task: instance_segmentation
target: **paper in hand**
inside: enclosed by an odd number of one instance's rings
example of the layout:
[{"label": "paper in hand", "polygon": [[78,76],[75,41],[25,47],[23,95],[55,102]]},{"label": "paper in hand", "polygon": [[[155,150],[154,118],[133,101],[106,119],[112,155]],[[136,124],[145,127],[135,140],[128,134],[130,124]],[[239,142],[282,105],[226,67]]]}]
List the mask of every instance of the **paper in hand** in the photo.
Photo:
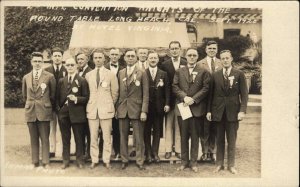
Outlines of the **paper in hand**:
[{"label": "paper in hand", "polygon": [[182,119],[183,120],[187,119],[193,116],[189,106],[184,106],[183,103],[178,103],[180,104],[177,104],[179,111],[181,115]]}]

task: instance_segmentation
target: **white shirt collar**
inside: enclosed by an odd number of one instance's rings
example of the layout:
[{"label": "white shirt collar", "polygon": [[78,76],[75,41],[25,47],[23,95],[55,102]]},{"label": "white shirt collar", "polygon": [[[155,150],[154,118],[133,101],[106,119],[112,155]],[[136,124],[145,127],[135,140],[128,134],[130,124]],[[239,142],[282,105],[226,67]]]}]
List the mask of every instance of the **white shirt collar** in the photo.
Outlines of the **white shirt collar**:
[{"label": "white shirt collar", "polygon": [[143,63],[146,70],[148,67],[148,63],[149,62],[145,61],[144,62],[138,61],[140,67],[141,67],[142,69]]},{"label": "white shirt collar", "polygon": [[153,70],[155,74],[157,71],[157,66],[153,68],[150,66],[149,65],[149,70],[151,74]]},{"label": "white shirt collar", "polygon": [[[131,74],[135,68],[135,64],[131,66],[128,66],[126,67],[128,75],[129,74]],[[130,71],[129,73],[129,69],[130,67]]]},{"label": "white shirt collar", "polygon": [[[230,75],[232,67],[231,65],[228,69],[228,75]],[[223,73],[224,75],[226,70],[224,66],[223,68]]]},{"label": "white shirt collar", "polygon": [[76,73],[71,74],[73,75],[69,74],[68,75],[68,82],[70,78],[70,76],[73,83],[74,78],[76,74]]},{"label": "white shirt collar", "polygon": [[[58,65],[59,71],[61,69],[62,65],[62,63]],[[55,71],[57,67],[57,65],[56,64],[53,64]]]}]

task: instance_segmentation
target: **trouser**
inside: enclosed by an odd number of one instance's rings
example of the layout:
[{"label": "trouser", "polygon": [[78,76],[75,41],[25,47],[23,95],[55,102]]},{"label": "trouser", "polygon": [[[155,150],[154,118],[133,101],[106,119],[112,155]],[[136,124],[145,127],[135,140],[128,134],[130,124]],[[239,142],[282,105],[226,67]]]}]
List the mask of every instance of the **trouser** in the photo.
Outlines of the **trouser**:
[{"label": "trouser", "polygon": [[224,164],[225,144],[225,132],[228,145],[227,150],[228,161],[227,163],[228,167],[234,167],[235,165],[235,152],[236,142],[237,132],[239,125],[238,121],[232,122],[228,121],[226,115],[226,114],[225,110],[221,120],[222,121],[216,122],[217,128],[217,159],[216,164],[219,166],[223,166]]},{"label": "trouser", "polygon": [[[203,117],[192,117],[185,120],[182,120],[181,116],[178,116],[178,120],[180,129],[181,141],[181,153],[182,165],[186,167],[189,166],[193,167],[197,165],[198,152],[199,148],[199,138],[200,124],[203,123]],[[191,137],[191,149],[189,152],[189,140]],[[189,157],[189,153],[190,155],[190,160]]]},{"label": "trouser", "polygon": [[181,151],[181,147],[180,142],[181,144],[180,135],[180,131],[177,117],[175,113],[175,109],[169,111],[166,116],[166,120],[165,139],[165,144],[166,152],[172,152],[172,147],[174,144],[175,148],[175,152],[180,153]]},{"label": "trouser", "polygon": [[63,147],[63,151],[62,155],[64,164],[69,164],[70,160],[70,150],[71,142],[70,144],[71,138],[71,128],[72,128],[74,136],[76,148],[76,160],[78,164],[83,164],[83,134],[84,124],[86,123],[71,123],[70,118],[68,117],[62,117],[64,118],[60,118],[60,128],[62,136]]},{"label": "trouser", "polygon": [[60,128],[58,126],[59,121],[58,120],[58,116],[56,112],[54,110],[52,114],[53,116],[53,120],[50,121],[50,134],[49,138],[50,146],[50,153],[55,153],[57,155],[61,155],[62,153],[62,142]]},{"label": "trouser", "polygon": [[[144,132],[145,148],[146,152],[145,152],[148,157],[153,155],[154,156],[158,156],[159,147],[160,139],[160,135],[161,127],[163,124],[163,114],[155,113],[149,113],[148,115],[148,119],[147,119]],[[153,128],[153,134],[152,145],[151,142],[151,132]]]},{"label": "trouser", "polygon": [[[120,136],[119,127],[119,123],[118,119],[114,118],[112,118],[112,143],[115,155],[118,154],[120,154]],[[99,134],[99,154],[102,154],[103,150],[103,136],[101,131]]]},{"label": "trouser", "polygon": [[121,140],[120,144],[120,148],[121,158],[123,163],[128,163],[129,159],[128,150],[128,142],[129,124],[131,121],[133,128],[134,136],[132,137],[136,139],[136,162],[139,166],[144,164],[144,154],[145,150],[144,139],[144,126],[145,124],[138,119],[130,119],[128,117],[119,119],[120,141]]},{"label": "trouser", "polygon": [[216,153],[216,126],[215,122],[211,122],[204,118],[204,122],[200,125],[200,133],[199,135],[202,149],[202,153]]},{"label": "trouser", "polygon": [[103,139],[103,151],[102,153],[103,163],[110,163],[111,149],[112,142],[111,141],[112,121],[112,119],[101,119],[97,118],[99,119],[89,119],[89,125],[91,141],[90,149],[91,157],[93,163],[98,163],[99,161],[99,148],[98,143],[99,131],[99,127],[101,128]]},{"label": "trouser", "polygon": [[38,164],[39,162],[39,139],[41,139],[42,149],[42,163],[44,164],[48,164],[49,162],[49,142],[50,126],[50,122],[48,121],[38,121],[38,120],[34,122],[27,122],[27,125],[29,130],[31,146],[32,162],[34,164]]},{"label": "trouser", "polygon": [[88,122],[84,124],[83,131],[83,154],[87,156],[91,155],[90,154],[90,132]]}]

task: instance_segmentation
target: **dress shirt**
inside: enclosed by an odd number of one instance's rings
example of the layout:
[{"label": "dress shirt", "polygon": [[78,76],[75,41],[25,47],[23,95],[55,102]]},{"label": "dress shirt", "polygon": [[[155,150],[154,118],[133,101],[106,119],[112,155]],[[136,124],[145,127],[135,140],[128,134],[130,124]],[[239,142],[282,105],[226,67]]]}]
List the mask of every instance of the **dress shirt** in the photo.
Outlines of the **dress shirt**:
[{"label": "dress shirt", "polygon": [[72,83],[76,74],[76,73],[71,74],[73,75],[69,74],[68,75],[68,83],[70,79],[71,76],[71,83]]},{"label": "dress shirt", "polygon": [[180,57],[176,58],[178,59],[176,61],[175,58],[172,57],[173,67],[174,65],[175,70],[179,69],[180,65]]},{"label": "dress shirt", "polygon": [[127,76],[130,76],[132,73],[135,67],[135,65],[131,66],[127,66],[126,70],[127,68]]},{"label": "dress shirt", "polygon": [[[228,72],[228,76],[229,76],[232,68],[232,66],[230,66],[227,71]],[[223,71],[223,75],[225,75],[226,69],[224,66]]]},{"label": "dress shirt", "polygon": [[79,76],[82,76],[84,72],[88,66],[87,63],[82,69],[82,71],[79,71]]},{"label": "dress shirt", "polygon": [[139,67],[143,69],[143,64],[144,66],[144,68],[147,69],[148,67],[148,63],[149,62],[145,61],[144,62],[138,61]]},{"label": "dress shirt", "polygon": [[194,65],[188,65],[189,72],[190,76],[193,71],[195,67],[195,63]]},{"label": "dress shirt", "polygon": [[216,62],[216,57],[210,58],[212,57],[207,56],[207,63],[211,72],[212,72],[212,67],[211,64],[213,58],[214,62]]},{"label": "dress shirt", "polygon": [[112,66],[112,62],[110,62],[110,70],[116,75],[117,75],[118,69],[119,67],[118,62],[115,64],[113,64],[117,66],[118,67]]},{"label": "dress shirt", "polygon": [[153,81],[155,79],[157,71],[157,66],[153,68],[149,66],[149,70]]},{"label": "dress shirt", "polygon": [[40,78],[42,71],[42,69],[38,69],[40,70],[33,70],[33,79],[35,79],[35,76],[38,72],[38,80]]}]

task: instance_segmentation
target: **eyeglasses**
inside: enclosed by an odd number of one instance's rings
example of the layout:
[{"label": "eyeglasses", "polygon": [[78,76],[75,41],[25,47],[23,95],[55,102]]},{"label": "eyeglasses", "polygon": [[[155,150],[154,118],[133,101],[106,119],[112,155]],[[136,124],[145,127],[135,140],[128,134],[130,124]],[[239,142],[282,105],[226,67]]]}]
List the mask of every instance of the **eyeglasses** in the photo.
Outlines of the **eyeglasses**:
[{"label": "eyeglasses", "polygon": [[189,54],[186,56],[191,57],[197,57],[197,55],[195,54]]},{"label": "eyeglasses", "polygon": [[65,64],[65,66],[70,67],[68,66],[74,67],[76,65],[74,64]]},{"label": "eyeglasses", "polygon": [[129,57],[133,58],[137,56],[134,55],[126,55],[126,57],[131,58]]}]

